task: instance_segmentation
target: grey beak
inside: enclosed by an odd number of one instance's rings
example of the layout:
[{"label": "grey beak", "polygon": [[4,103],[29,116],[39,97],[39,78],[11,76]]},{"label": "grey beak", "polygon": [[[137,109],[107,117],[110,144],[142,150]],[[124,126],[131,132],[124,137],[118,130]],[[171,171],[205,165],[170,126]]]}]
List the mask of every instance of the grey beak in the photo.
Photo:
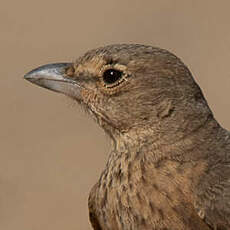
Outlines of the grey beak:
[{"label": "grey beak", "polygon": [[75,81],[65,76],[66,68],[70,67],[73,63],[57,63],[53,64],[50,64],[44,65],[33,70],[27,73],[24,77],[27,80],[42,87],[61,93],[65,94],[72,97],[79,97],[80,85]]}]

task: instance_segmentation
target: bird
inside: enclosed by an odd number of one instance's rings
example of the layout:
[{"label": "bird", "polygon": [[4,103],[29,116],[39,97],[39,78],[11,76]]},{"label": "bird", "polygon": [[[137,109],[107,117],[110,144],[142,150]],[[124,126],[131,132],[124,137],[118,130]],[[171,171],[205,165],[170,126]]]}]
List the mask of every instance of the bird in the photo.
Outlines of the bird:
[{"label": "bird", "polygon": [[140,44],[111,44],[88,51],[74,62],[47,64],[28,72],[24,77],[28,81],[40,86],[65,95],[78,102],[105,132],[111,141],[111,148],[106,165],[97,182],[93,187],[88,198],[89,218],[94,230],[230,230],[230,133],[217,122],[200,88],[196,82],[187,66],[175,55],[166,49]]}]

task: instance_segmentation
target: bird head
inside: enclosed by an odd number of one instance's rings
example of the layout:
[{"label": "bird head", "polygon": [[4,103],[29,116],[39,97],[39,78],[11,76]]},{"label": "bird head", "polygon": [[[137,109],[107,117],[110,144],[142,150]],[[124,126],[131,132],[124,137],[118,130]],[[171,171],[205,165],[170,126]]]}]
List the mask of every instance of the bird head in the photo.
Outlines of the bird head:
[{"label": "bird head", "polygon": [[25,75],[25,79],[40,86],[66,95],[72,98],[85,107],[89,111],[104,130],[112,136],[130,132],[132,130],[143,130],[154,129],[154,132],[166,132],[169,134],[180,128],[184,121],[184,130],[189,128],[189,122],[186,123],[186,117],[195,117],[202,120],[202,114],[207,114],[208,108],[201,92],[188,69],[176,56],[165,50],[149,46],[133,44],[123,44],[121,45],[111,45],[96,49],[88,52],[73,63],[62,63],[45,65],[33,70]]}]

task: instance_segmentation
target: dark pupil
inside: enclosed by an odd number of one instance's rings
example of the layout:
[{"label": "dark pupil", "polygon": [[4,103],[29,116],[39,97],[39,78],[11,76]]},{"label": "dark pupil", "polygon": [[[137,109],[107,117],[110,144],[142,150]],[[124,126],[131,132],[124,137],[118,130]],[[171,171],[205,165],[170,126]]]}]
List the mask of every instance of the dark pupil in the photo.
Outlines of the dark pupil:
[{"label": "dark pupil", "polygon": [[120,79],[121,79],[122,75],[122,72],[117,70],[111,69],[109,69],[105,71],[103,75],[103,79],[105,83],[110,84],[114,83]]}]

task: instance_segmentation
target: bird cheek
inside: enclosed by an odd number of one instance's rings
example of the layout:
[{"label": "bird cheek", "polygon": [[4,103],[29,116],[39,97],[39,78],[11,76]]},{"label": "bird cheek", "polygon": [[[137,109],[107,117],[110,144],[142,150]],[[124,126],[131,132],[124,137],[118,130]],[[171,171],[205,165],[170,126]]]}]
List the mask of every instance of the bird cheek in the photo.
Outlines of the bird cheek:
[{"label": "bird cheek", "polygon": [[86,89],[82,89],[81,92],[81,96],[82,100],[85,104],[89,106],[92,105],[96,105],[94,104],[98,103],[98,98],[96,93],[94,92],[96,91]]}]

